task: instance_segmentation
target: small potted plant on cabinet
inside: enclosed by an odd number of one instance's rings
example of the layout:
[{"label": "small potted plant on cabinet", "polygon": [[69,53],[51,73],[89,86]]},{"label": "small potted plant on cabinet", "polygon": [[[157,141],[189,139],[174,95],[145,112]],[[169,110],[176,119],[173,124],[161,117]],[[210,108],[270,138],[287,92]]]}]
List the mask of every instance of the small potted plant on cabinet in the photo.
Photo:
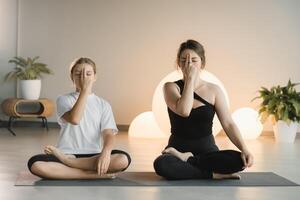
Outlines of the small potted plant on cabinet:
[{"label": "small potted plant on cabinet", "polygon": [[19,85],[21,98],[32,100],[34,100],[39,99],[40,95],[41,85],[41,74],[53,74],[53,72],[48,68],[46,64],[38,62],[35,62],[40,58],[37,56],[33,58],[28,57],[27,59],[26,59],[22,57],[14,57],[13,59],[9,60],[9,63],[13,63],[17,66],[10,72],[6,74],[5,79],[5,81],[18,79],[19,81]]}]

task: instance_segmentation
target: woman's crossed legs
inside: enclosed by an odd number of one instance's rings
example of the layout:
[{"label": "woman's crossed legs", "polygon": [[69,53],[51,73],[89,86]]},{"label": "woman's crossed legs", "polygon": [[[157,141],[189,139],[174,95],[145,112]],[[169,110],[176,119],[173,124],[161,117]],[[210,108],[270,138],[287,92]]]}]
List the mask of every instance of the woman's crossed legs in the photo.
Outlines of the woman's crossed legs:
[{"label": "woman's crossed legs", "polygon": [[190,152],[184,152],[184,153],[177,151],[174,147],[169,147],[163,151],[163,155],[159,156],[154,162],[154,167],[157,174],[162,176],[168,179],[182,179],[201,178],[208,179],[206,178],[221,179],[240,179],[240,176],[235,173],[241,171],[244,169],[242,160],[240,152],[232,150],[226,150],[206,153],[202,155],[194,155]]}]

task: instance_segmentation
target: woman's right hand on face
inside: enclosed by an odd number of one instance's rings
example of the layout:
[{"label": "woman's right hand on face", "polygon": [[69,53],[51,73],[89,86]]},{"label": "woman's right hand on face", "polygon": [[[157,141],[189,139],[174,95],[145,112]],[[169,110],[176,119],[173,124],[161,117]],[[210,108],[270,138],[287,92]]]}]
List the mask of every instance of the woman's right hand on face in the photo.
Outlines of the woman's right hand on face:
[{"label": "woman's right hand on face", "polygon": [[190,58],[190,54],[187,54],[184,67],[183,69],[183,73],[184,79],[188,79],[195,80],[197,73],[197,68],[192,65]]},{"label": "woman's right hand on face", "polygon": [[95,80],[92,77],[92,76],[86,74],[86,70],[87,69],[83,68],[81,73],[81,77],[80,81],[81,85],[81,90],[84,91],[88,91],[90,92],[92,88],[92,86]]}]

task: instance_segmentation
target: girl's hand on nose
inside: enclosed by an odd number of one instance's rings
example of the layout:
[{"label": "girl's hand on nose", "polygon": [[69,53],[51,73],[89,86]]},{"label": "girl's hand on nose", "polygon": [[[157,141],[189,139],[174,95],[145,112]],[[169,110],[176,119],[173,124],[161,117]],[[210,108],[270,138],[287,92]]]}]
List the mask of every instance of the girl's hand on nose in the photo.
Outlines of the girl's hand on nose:
[{"label": "girl's hand on nose", "polygon": [[81,89],[82,91],[86,91],[91,92],[92,86],[95,80],[91,77],[93,76],[87,75],[87,72],[85,68],[83,68],[81,74],[81,79],[80,81],[81,85]]}]

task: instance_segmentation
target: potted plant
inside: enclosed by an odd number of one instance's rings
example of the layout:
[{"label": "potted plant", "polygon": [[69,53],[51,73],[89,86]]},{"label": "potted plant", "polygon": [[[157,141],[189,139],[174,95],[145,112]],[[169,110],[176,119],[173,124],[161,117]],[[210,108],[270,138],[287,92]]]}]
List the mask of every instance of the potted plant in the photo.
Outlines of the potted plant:
[{"label": "potted plant", "polygon": [[255,97],[252,101],[258,98],[262,99],[262,103],[260,104],[259,113],[263,124],[268,118],[270,116],[272,120],[275,138],[277,142],[282,142],[293,143],[296,135],[298,126],[300,119],[300,92],[296,92],[295,86],[300,84],[300,83],[293,83],[289,80],[286,86],[273,86],[270,90],[264,87],[259,90],[259,96]]},{"label": "potted plant", "polygon": [[5,81],[16,79],[20,80],[19,85],[20,90],[21,98],[32,100],[34,100],[39,99],[41,87],[41,82],[40,78],[42,77],[41,74],[53,74],[53,72],[48,68],[46,64],[38,62],[35,62],[40,58],[37,56],[33,58],[28,57],[27,59],[26,59],[22,57],[14,57],[13,59],[9,60],[9,63],[13,63],[17,65],[16,66],[11,72],[7,73],[5,77]]}]

